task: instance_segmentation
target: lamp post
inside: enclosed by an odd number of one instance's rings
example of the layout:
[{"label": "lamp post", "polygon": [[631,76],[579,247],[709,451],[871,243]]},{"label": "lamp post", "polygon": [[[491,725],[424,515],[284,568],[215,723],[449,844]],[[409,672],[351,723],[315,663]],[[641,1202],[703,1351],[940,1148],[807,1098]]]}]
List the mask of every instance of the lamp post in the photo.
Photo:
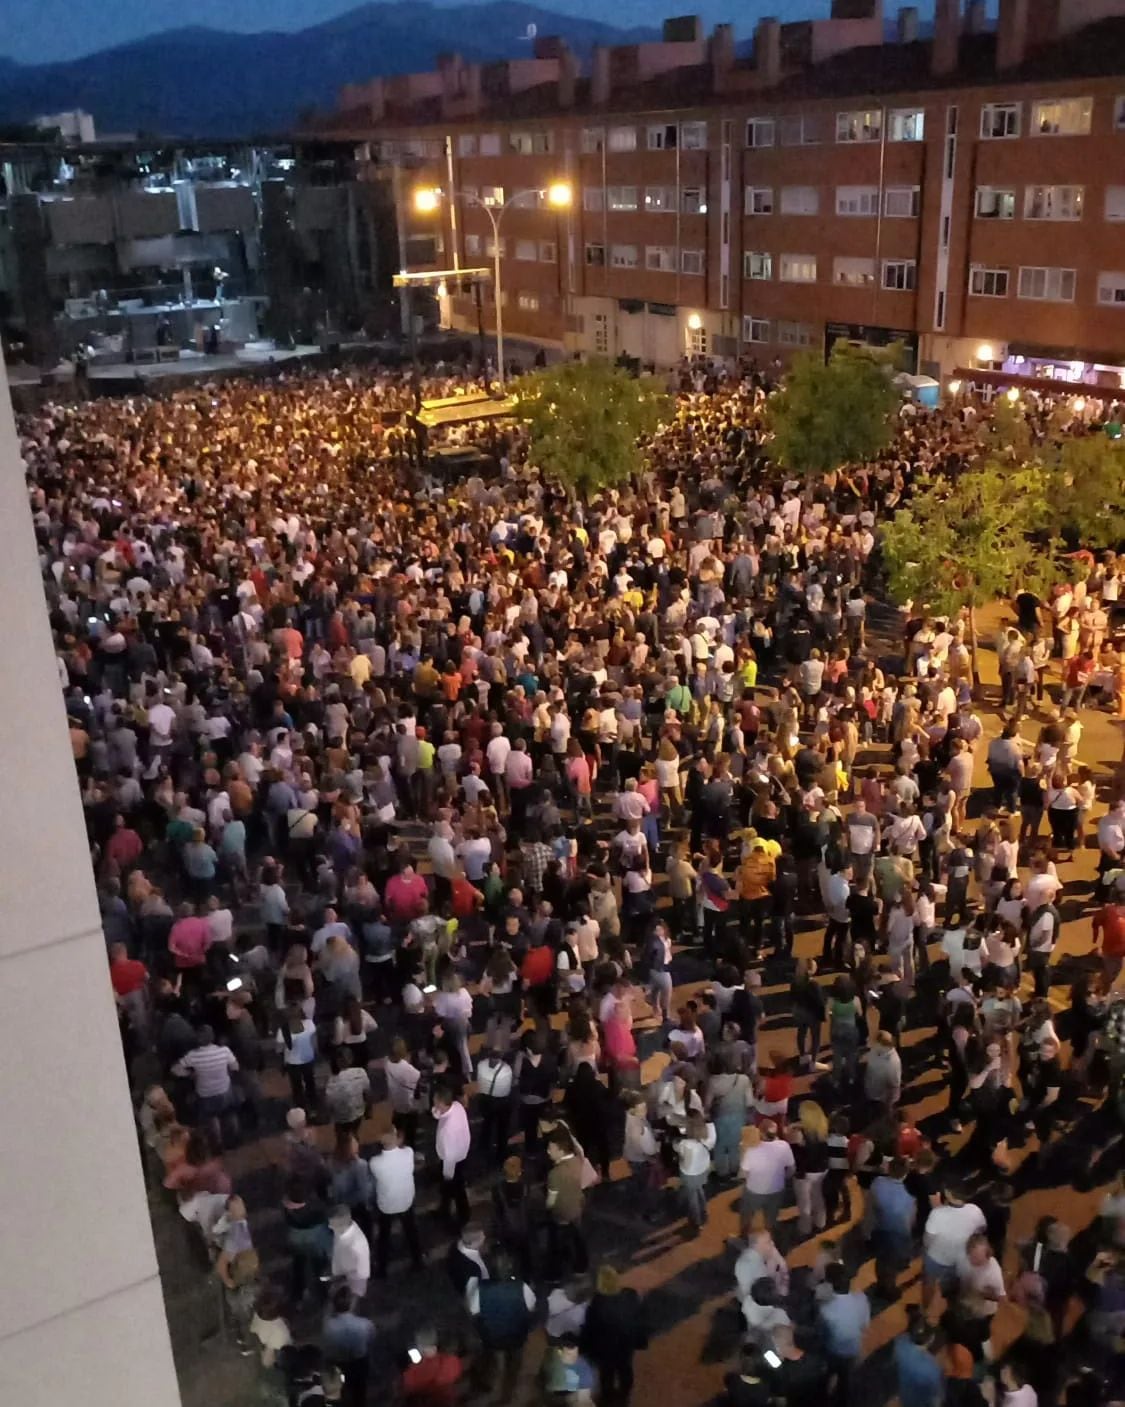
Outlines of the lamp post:
[{"label": "lamp post", "polygon": [[[530,196],[543,197],[552,209],[561,210],[569,208],[572,202],[572,187],[568,182],[556,181],[545,187],[531,188],[515,192],[499,206],[485,201],[473,191],[455,191],[454,195],[483,209],[490,219],[493,235],[493,266],[497,355],[497,379],[499,391],[504,392],[505,381],[502,299],[502,276],[500,246],[500,230],[505,213],[514,205]],[[438,210],[444,194],[439,188],[420,188],[414,192],[414,209],[421,214],[431,214]]]}]

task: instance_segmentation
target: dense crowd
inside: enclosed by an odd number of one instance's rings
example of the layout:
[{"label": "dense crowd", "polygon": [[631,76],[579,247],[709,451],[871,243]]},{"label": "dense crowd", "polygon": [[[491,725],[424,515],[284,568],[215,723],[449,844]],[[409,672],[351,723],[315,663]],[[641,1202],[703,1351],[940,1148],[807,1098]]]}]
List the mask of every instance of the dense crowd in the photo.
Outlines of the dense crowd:
[{"label": "dense crowd", "polygon": [[[928,471],[957,472],[976,451],[979,411],[906,407],[887,453],[809,484],[790,481],[770,461],[762,374],[686,368],[672,419],[649,443],[644,481],[576,503],[536,471],[518,426],[488,432],[495,473],[439,485],[415,462],[402,412],[418,397],[457,393],[465,379],[339,373],[48,408],[21,420],[22,445],[116,995],[150,1175],[169,1192],[223,1293],[232,1330],[282,1396],[360,1404],[393,1380],[406,1401],[441,1405],[497,1388],[510,1401],[534,1330],[547,1331],[537,1389],[559,1402],[626,1402],[636,1353],[659,1331],[598,1208],[637,1228],[671,1223],[697,1237],[724,1189],[737,1187],[740,1231],[732,1275],[742,1346],[726,1382],[731,1407],[854,1401],[872,1312],[907,1294],[909,1323],[864,1389],[913,1407],[942,1403],[1101,1407],[1120,1393],[1125,1300],[1125,1199],[1120,1178],[1080,1237],[1052,1216],[1005,1262],[1012,1192],[1035,1164],[1073,1180],[1062,1131],[1082,1128],[1082,1164],[1114,1182],[1123,1036],[1117,981],[1125,954],[1125,800],[1099,794],[1083,746],[1083,707],[1125,715],[1117,559],[1075,559],[1074,579],[1044,600],[1022,590],[997,638],[1001,718],[978,712],[966,621],[879,609],[878,527]],[[445,1305],[387,1347],[381,1279],[403,1254],[416,1268],[444,1257]],[[1084,910],[1091,954],[1059,1006],[1057,954],[1065,903]],[[275,1135],[276,1183],[262,1202],[236,1176],[242,1143]],[[919,1128],[903,1103],[903,1086],[930,1067],[948,1084],[948,1101]],[[1093,892],[1063,896],[1068,864],[1087,845],[1099,851]],[[1023,1336],[994,1352],[991,1321],[1006,1298],[1024,1312]],[[273,1070],[286,1072],[289,1108],[277,1118]],[[921,1301],[901,1278],[921,1251]],[[856,1272],[874,1257],[872,1291],[855,1289]],[[812,1265],[786,1257],[819,1237]],[[823,1234],[856,1220],[859,1238]]]}]

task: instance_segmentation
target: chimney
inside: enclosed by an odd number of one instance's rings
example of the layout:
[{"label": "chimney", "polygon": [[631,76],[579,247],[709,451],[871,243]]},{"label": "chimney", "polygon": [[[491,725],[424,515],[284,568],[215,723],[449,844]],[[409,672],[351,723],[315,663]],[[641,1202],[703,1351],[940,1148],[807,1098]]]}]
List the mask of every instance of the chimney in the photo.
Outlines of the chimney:
[{"label": "chimney", "polygon": [[934,75],[941,76],[953,73],[958,66],[961,23],[960,0],[935,0],[934,34],[931,59],[931,68]]},{"label": "chimney", "polygon": [[604,45],[594,45],[591,56],[590,96],[594,105],[603,105],[608,102],[611,88],[610,75],[610,48]]},{"label": "chimney", "polygon": [[382,77],[370,79],[363,87],[363,94],[373,123],[379,123],[384,120],[386,113],[386,90],[384,81]]},{"label": "chimney", "polygon": [[778,19],[774,17],[763,17],[755,27],[754,38],[754,56],[755,68],[762,86],[774,86],[780,81],[781,71],[781,28]]},{"label": "chimney", "polygon": [[558,103],[560,108],[571,108],[574,104],[576,83],[578,72],[577,61],[573,52],[565,41],[561,41],[557,54],[558,68]]},{"label": "chimney", "polygon": [[1025,58],[1027,46],[1029,9],[1028,0],[1000,0],[997,46],[997,67],[1000,72],[1019,67]]},{"label": "chimney", "polygon": [[709,40],[709,57],[712,74],[712,86],[715,91],[721,91],[723,81],[734,65],[735,57],[735,48],[732,24],[717,24]]},{"label": "chimney", "polygon": [[902,44],[910,44],[917,41],[919,33],[919,19],[917,6],[899,8],[897,19],[897,43]]},{"label": "chimney", "polygon": [[870,19],[876,17],[879,0],[832,0],[831,9],[831,19]]},{"label": "chimney", "polygon": [[987,0],[969,0],[966,13],[966,29],[969,34],[978,35],[986,32],[988,27],[987,22]]},{"label": "chimney", "polygon": [[697,14],[667,18],[663,21],[661,43],[683,42],[701,43],[703,36],[702,22]]}]

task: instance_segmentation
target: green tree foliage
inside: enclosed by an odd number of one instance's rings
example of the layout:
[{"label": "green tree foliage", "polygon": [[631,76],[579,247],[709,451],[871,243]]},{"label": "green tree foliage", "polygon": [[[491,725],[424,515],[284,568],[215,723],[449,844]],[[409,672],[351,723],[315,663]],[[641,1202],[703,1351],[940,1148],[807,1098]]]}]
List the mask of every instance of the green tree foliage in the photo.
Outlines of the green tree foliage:
[{"label": "green tree foliage", "polygon": [[937,615],[953,615],[968,608],[971,646],[976,674],[976,608],[1026,585],[1044,591],[1059,574],[1053,545],[1045,531],[1051,518],[1048,497],[1050,471],[1038,464],[1015,467],[992,458],[982,458],[952,480],[937,476],[925,484],[880,532],[891,599]]},{"label": "green tree foliage", "polygon": [[839,346],[826,363],[814,353],[795,359],[782,389],[769,400],[767,415],[773,438],[771,454],[781,466],[801,475],[821,474],[847,463],[868,461],[888,446],[894,431],[893,417],[902,400],[890,379],[892,356],[881,357]]},{"label": "green tree foliage", "polygon": [[1125,537],[1125,441],[1110,439],[1101,432],[1086,436],[1066,438],[1048,457],[1049,472],[1048,499],[1053,519],[1060,531],[1079,545],[1094,548],[1115,548]]},{"label": "green tree foliage", "polygon": [[513,389],[519,401],[519,412],[530,426],[530,462],[560,482],[575,496],[585,497],[634,477],[645,467],[644,439],[651,437],[662,421],[672,417],[673,404],[655,382],[638,378],[602,359],[585,362],[567,361],[520,379]]}]

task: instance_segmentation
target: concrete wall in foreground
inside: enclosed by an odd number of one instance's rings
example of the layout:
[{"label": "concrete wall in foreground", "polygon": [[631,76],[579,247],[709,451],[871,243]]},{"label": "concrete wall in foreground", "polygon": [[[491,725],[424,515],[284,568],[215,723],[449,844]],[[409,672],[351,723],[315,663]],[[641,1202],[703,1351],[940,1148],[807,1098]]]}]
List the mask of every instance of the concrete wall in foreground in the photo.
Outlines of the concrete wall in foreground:
[{"label": "concrete wall in foreground", "polygon": [[0,363],[0,713],[0,1281],[0,1403],[27,1407],[178,1407],[178,1393],[92,876],[6,380]]}]

